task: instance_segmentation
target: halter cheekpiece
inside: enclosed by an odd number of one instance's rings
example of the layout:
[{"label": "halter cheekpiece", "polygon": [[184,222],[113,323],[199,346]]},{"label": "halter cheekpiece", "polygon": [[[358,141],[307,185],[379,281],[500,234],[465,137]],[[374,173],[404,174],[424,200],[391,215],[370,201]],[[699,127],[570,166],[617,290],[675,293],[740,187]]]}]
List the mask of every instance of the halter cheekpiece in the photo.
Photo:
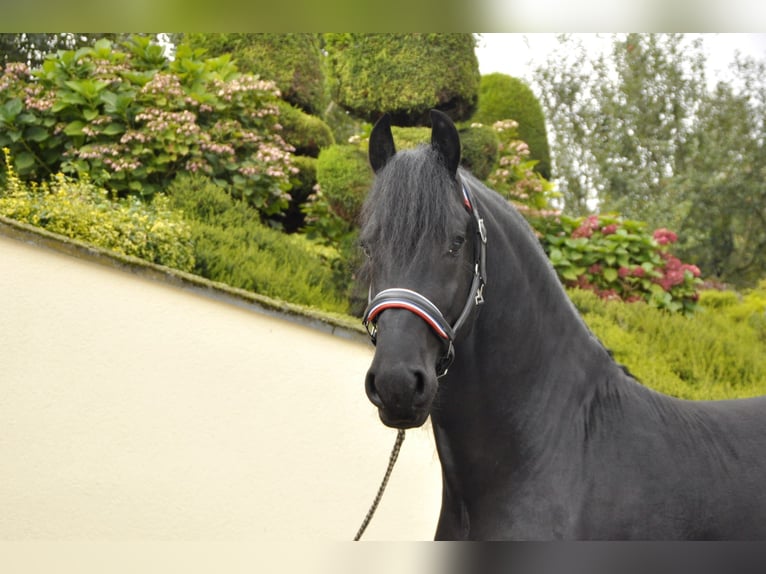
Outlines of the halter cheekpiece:
[{"label": "halter cheekpiece", "polygon": [[451,326],[436,305],[423,295],[410,289],[396,288],[385,289],[373,297],[370,292],[369,302],[363,317],[363,323],[369,333],[372,343],[376,345],[377,333],[377,320],[384,310],[394,308],[402,309],[412,312],[426,322],[438,337],[444,341],[446,350],[436,365],[438,379],[446,375],[455,355],[454,342],[457,333],[467,319],[472,309],[484,303],[484,289],[486,282],[486,252],[487,236],[484,221],[480,216],[476,205],[472,198],[468,187],[461,181],[463,204],[467,211],[472,215],[476,225],[477,240],[475,241],[474,270],[472,285],[467,300],[459,317]]}]

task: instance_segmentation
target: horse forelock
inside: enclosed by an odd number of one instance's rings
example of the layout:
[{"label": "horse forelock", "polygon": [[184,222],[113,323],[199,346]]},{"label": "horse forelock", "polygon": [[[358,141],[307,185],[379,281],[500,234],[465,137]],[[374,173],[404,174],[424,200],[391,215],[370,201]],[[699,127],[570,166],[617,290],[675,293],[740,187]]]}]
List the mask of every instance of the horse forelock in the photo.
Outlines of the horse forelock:
[{"label": "horse forelock", "polygon": [[464,211],[461,207],[458,184],[449,174],[435,151],[426,145],[413,150],[407,150],[397,153],[383,169],[379,171],[362,210],[360,241],[367,249],[370,256],[362,272],[369,271],[370,266],[390,265],[399,262],[412,261],[426,242],[445,242]]}]

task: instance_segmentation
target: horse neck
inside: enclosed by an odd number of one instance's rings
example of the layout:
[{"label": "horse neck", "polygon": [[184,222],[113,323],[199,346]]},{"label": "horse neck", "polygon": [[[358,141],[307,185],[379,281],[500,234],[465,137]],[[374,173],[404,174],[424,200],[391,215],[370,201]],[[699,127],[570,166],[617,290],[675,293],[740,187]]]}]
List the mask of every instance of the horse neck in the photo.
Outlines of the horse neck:
[{"label": "horse neck", "polygon": [[505,201],[486,192],[481,197],[489,240],[488,247],[486,301],[476,317],[470,333],[456,345],[458,357],[444,385],[443,392],[433,416],[437,442],[442,441],[440,452],[450,450],[449,458],[459,460],[463,451],[466,464],[480,465],[484,457],[490,465],[493,453],[476,445],[496,445],[505,450],[524,452],[526,457],[536,449],[566,438],[554,436],[567,430],[567,420],[577,416],[584,401],[593,393],[598,381],[595,375],[617,367],[601,344],[592,335],[567,297],[537,240],[519,214],[504,205]]}]

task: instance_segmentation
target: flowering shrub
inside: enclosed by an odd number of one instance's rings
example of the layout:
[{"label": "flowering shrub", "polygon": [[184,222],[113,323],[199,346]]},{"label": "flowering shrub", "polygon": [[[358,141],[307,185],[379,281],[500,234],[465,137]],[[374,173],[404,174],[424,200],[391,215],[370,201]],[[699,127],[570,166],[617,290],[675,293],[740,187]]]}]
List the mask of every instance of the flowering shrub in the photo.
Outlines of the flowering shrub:
[{"label": "flowering shrub", "polygon": [[123,196],[132,193],[150,197],[167,186],[179,172],[202,173],[227,186],[268,217],[285,209],[289,202],[290,175],[295,172],[289,147],[279,135],[277,98],[279,93],[274,84],[247,74],[239,74],[227,56],[202,60],[201,52],[180,46],[172,63],[165,58],[161,47],[135,36],[120,49],[101,39],[93,47],[50,55],[40,70],[32,71],[23,64],[8,64],[0,78],[0,145],[11,148],[18,176],[39,181],[60,170],[70,174],[88,175],[91,181]]},{"label": "flowering shrub", "polygon": [[8,148],[3,148],[6,167],[6,189],[0,192],[0,215],[44,228],[53,232],[123,254],[139,257],[149,261],[191,272],[195,263],[190,227],[182,218],[179,212],[171,210],[166,197],[158,195],[150,205],[134,196],[116,202],[111,199],[108,192],[84,180],[77,181],[59,172],[39,185],[35,182],[25,183],[14,172]]},{"label": "flowering shrub", "polygon": [[548,181],[534,169],[539,160],[529,160],[530,149],[527,143],[518,138],[518,122],[509,119],[496,122],[492,126],[497,134],[499,142],[497,167],[486,179],[488,186],[502,194],[537,228],[537,219],[558,215],[559,212],[551,207],[550,202],[557,195],[553,188],[553,184]]},{"label": "flowering shrub", "polygon": [[646,231],[646,223],[623,219],[615,215],[594,215],[576,218],[559,215],[546,218],[538,229],[542,236],[541,240],[555,269],[565,285],[592,291],[603,299],[621,300],[626,302],[645,301],[658,308],[687,313],[695,309],[698,297],[697,288],[701,284],[700,271],[696,266],[683,263],[668,251],[669,246],[677,241],[676,233],[662,228],[651,234]]}]

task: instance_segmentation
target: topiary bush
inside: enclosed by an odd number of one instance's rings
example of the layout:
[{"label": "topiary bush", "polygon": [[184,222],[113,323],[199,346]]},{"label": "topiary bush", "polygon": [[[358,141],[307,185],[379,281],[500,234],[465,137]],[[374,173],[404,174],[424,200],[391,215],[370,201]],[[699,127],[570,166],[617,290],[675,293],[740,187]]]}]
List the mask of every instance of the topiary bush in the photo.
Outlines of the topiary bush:
[{"label": "topiary bush", "polygon": [[211,56],[231,55],[240,70],[258,76],[263,79],[275,82],[284,100],[313,115],[322,114],[327,104],[327,100],[324,87],[323,58],[321,50],[321,35],[314,33],[192,33],[183,35],[181,43],[197,48],[202,48]]},{"label": "topiary bush", "polygon": [[527,84],[521,80],[501,73],[494,73],[481,76],[477,109],[470,121],[491,125],[499,121],[511,119],[518,123],[518,138],[528,144],[530,151],[530,159],[536,160],[535,170],[548,180],[551,176],[550,154],[544,115],[541,104]]},{"label": "topiary bush", "polygon": [[201,59],[201,53],[180,46],[172,62],[165,57],[163,48],[142,37],[135,36],[119,48],[102,39],[92,47],[49,55],[41,69],[33,72],[22,64],[8,65],[0,79],[0,145],[8,146],[14,155],[16,171],[21,177],[38,181],[59,170],[88,177],[94,183],[122,195],[134,193],[148,198],[164,189],[179,172],[203,172],[258,209],[265,216],[275,215],[289,204],[289,178],[293,168],[289,148],[278,134],[277,90],[273,84],[239,72],[226,55],[213,59]]},{"label": "topiary bush", "polygon": [[480,75],[475,51],[475,37],[469,33],[435,34],[414,33],[404,34],[334,33],[324,35],[328,66],[328,80],[333,100],[365,121],[373,122],[384,113],[390,113],[396,125],[429,125],[429,110],[435,108],[445,111],[456,121],[468,119],[476,108]]},{"label": "topiary bush", "polygon": [[373,175],[368,163],[367,154],[360,146],[352,145],[336,145],[322,150],[317,161],[317,181],[322,195],[332,211],[348,224],[353,225],[357,223],[361,207],[373,180]]},{"label": "topiary bush", "polygon": [[280,111],[279,120],[282,127],[280,134],[283,139],[293,148],[296,155],[318,157],[320,150],[335,143],[334,138],[329,126],[324,121],[318,117],[310,115],[296,108],[285,102],[280,102],[278,106]]},{"label": "topiary bush", "polygon": [[487,180],[498,160],[499,142],[496,131],[489,126],[478,124],[474,124],[459,128],[462,150],[461,165],[472,172],[474,176],[481,180]]},{"label": "topiary bush", "polygon": [[166,198],[161,196],[149,203],[134,197],[113,201],[107,191],[83,180],[75,180],[59,172],[39,185],[35,182],[24,182],[14,173],[9,148],[3,148],[6,163],[5,189],[0,190],[0,215],[43,228],[52,232],[121,254],[138,257],[147,261],[191,272],[195,264],[191,229],[179,212],[171,209]]},{"label": "topiary bush", "polygon": [[327,311],[345,313],[348,308],[344,286],[339,285],[334,267],[338,260],[338,253],[331,248],[318,246],[301,235],[286,235],[261,223],[256,212],[247,204],[234,198],[208,179],[197,174],[178,177],[168,188],[169,204],[183,212],[190,224],[196,259],[194,272],[209,279],[283,300],[314,307]]}]

